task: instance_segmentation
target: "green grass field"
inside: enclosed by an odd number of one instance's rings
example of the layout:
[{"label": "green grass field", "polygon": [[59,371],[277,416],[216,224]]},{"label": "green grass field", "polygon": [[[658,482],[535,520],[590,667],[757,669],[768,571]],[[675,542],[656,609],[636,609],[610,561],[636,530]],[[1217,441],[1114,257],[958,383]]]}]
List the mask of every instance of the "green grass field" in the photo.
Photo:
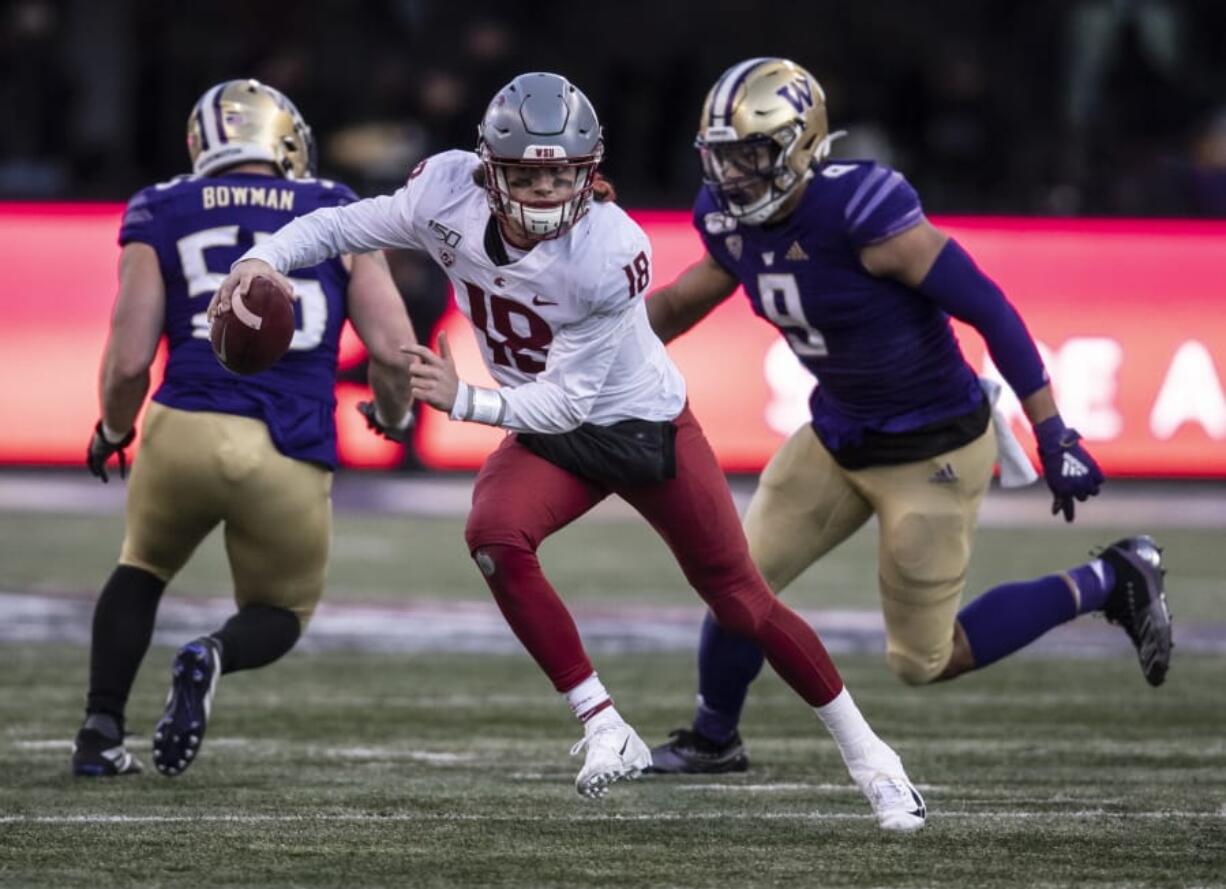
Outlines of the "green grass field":
[{"label": "green grass field", "polygon": [[[488,591],[468,557],[463,540],[463,519],[338,514],[335,523],[327,600],[393,601],[417,597],[488,600]],[[552,582],[568,601],[684,605],[698,602],[665,546],[643,521],[580,521],[549,538],[541,549],[542,562]],[[97,590],[113,568],[123,536],[123,517],[0,512],[0,590],[61,592]],[[1122,536],[1121,532],[1053,522],[1049,526],[1021,531],[984,527],[977,532],[967,590],[978,591],[1008,580],[1034,576],[1081,563],[1092,548]],[[1172,607],[1180,619],[1225,621],[1226,569],[1219,558],[1224,534],[1220,529],[1162,529],[1155,533],[1167,552]],[[870,524],[799,578],[787,591],[788,601],[802,607],[877,609],[875,528]],[[220,533],[212,534],[172,586],[176,595],[229,596],[231,588]]]},{"label": "green grass field", "polygon": [[[1132,662],[1018,661],[944,687],[904,693],[873,658],[844,658],[848,681],[879,730],[902,751],[932,810],[930,827],[917,837],[887,837],[878,831],[815,720],[777,679],[765,678],[752,696],[745,727],[755,768],[742,776],[680,780],[654,778],[616,786],[604,802],[582,801],[571,784],[577,765],[566,753],[578,730],[527,658],[490,656],[292,655],[273,669],[224,679],[202,757],[183,778],[168,780],[151,773],[107,782],[70,779],[67,740],[74,726],[86,661],[82,650],[25,646],[7,649],[0,679],[0,770],[5,775],[0,833],[0,884],[17,886],[166,886],[206,880],[210,886],[1000,886],[1220,886],[1226,873],[1226,748],[1219,659],[1184,659],[1170,685],[1157,694],[1144,687]],[[648,737],[660,738],[690,707],[690,657],[640,654],[600,665],[623,710]],[[163,692],[162,669],[144,671],[129,716],[145,732],[131,744],[141,754]],[[170,653],[159,649],[150,660],[164,666]]]},{"label": "green grass field", "polygon": [[[69,742],[80,717],[88,654],[76,646],[16,643],[0,646],[0,886],[426,886],[609,887],[892,886],[1226,886],[1226,657],[1179,653],[1166,687],[1148,689],[1133,659],[1015,659],[945,686],[907,690],[893,678],[878,655],[839,656],[848,684],[878,731],[899,749],[930,804],[930,828],[911,838],[881,835],[813,715],[772,675],[759,680],[743,726],[755,767],[746,775],[617,784],[604,802],[585,802],[572,789],[578,762],[566,754],[580,732],[526,655],[294,653],[273,668],[224,678],[201,758],[181,779],[149,774],[110,781],[80,781],[68,775]],[[339,516],[329,596],[363,601],[422,596],[484,600],[486,594],[461,548],[458,521]],[[543,561],[565,596],[576,602],[690,603],[693,599],[663,547],[638,525],[589,521],[547,543]],[[0,514],[0,590],[94,590],[110,570],[122,528],[116,518]],[[689,718],[693,692],[693,655],[687,652],[600,656],[597,665],[624,713],[651,743]],[[1053,527],[1052,531],[981,532],[971,587],[1076,562],[1090,545],[1112,535]],[[1169,545],[1171,598],[1177,621],[1221,620],[1223,573],[1213,562],[1221,532],[1171,531],[1158,535]],[[806,607],[874,607],[873,534],[868,530],[804,577],[789,598]],[[148,734],[164,698],[169,649],[154,649],[141,673],[129,710],[132,749],[148,763]],[[188,595],[223,595],[228,583],[215,539],[175,586]]]}]

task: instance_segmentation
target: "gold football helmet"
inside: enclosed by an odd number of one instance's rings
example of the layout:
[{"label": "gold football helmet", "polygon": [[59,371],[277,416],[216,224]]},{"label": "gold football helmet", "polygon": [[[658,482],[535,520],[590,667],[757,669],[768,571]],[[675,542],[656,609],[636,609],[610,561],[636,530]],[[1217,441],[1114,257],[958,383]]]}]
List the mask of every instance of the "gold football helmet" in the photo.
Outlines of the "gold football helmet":
[{"label": "gold football helmet", "polygon": [[255,161],[270,162],[285,179],[299,179],[314,175],[315,147],[311,131],[293,103],[279,91],[253,79],[227,81],[214,85],[201,96],[189,116],[187,127],[187,145],[196,175],[208,175],[234,164]]},{"label": "gold football helmet", "polygon": [[789,60],[778,58],[755,58],[738,63],[723,73],[706,97],[695,143],[701,158],[705,182],[711,187],[727,213],[748,225],[766,223],[784,201],[808,180],[814,160],[819,162],[828,154],[830,141],[824,92],[812,74]]}]

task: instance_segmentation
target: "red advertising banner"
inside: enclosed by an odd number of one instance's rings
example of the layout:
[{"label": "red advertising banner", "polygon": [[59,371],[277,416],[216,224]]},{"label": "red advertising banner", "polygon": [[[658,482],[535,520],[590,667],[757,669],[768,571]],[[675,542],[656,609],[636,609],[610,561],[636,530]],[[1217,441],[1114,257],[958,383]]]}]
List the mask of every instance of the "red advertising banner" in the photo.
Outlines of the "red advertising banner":
[{"label": "red advertising banner", "polygon": [[[1081,431],[1108,473],[1117,475],[1226,477],[1226,223],[1195,222],[944,218],[936,222],[957,237],[1016,304],[1041,347],[1065,419]],[[97,412],[96,377],[115,288],[119,205],[0,204],[0,241],[7,283],[1,296],[0,351],[6,378],[0,389],[0,463],[78,463]],[[747,300],[738,293],[669,349],[688,381],[691,401],[726,470],[757,471],[787,434],[804,422],[811,379],[771,327],[751,314]],[[416,443],[423,461],[436,468],[474,469],[503,434],[496,430],[451,421],[426,409]],[[635,213],[653,242],[656,283],[666,283],[700,255],[701,248],[684,212]],[[344,383],[338,390],[341,455],[347,466],[395,466],[399,447],[370,435],[351,406],[366,394],[363,386]],[[465,380],[489,385],[469,323],[453,309],[443,320]],[[978,333],[959,325],[958,336],[973,367],[995,376]],[[1024,442],[1030,437],[1015,401],[1006,390],[1003,404]],[[361,361],[361,346],[347,329],[341,364]]]}]

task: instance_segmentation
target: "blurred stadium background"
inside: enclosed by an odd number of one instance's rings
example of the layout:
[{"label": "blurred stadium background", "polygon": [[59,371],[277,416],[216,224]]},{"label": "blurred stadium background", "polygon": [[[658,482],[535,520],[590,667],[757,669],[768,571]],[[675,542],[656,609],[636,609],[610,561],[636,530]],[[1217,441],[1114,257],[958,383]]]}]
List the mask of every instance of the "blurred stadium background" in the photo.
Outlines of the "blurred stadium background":
[{"label": "blurred stadium background", "polygon": [[[0,10],[0,176],[0,368],[0,885],[153,884],[208,870],[213,885],[756,885],[806,881],[820,865],[825,885],[1037,884],[1221,885],[1226,868],[1226,571],[1220,558],[1226,514],[1226,5],[1212,0],[1043,0],[1025,5],[966,0],[832,2],[625,2],[595,10],[550,0],[529,4],[427,0],[165,3],[137,0],[5,0]],[[910,757],[936,814],[930,834],[906,849],[874,837],[829,748],[813,754],[814,725],[772,677],[754,695],[745,729],[761,770],[728,782],[629,787],[602,812],[572,800],[565,752],[572,726],[509,634],[463,550],[461,530],[473,469],[496,438],[427,415],[410,449],[370,437],[351,408],[365,391],[362,351],[349,340],[338,395],[343,457],[329,594],[299,650],[278,667],[225,682],[206,759],[177,783],[146,776],[120,789],[81,788],[67,778],[68,743],[80,715],[92,599],[122,539],[123,485],[99,486],[80,466],[96,410],[96,373],[113,296],[121,204],[140,187],[186,171],[185,116],[200,92],[219,79],[254,75],[291,95],[317,134],[323,174],[369,195],[394,189],[421,156],[474,142],[475,125],[492,91],[521,70],[559,70],[587,92],[601,114],[609,147],[606,172],[654,240],[657,282],[666,281],[700,250],[685,213],[699,180],[692,133],[704,90],[730,62],[757,54],[793,56],[826,87],[839,157],[873,157],[899,167],[917,187],[929,213],[957,234],[1018,305],[1044,348],[1064,413],[1084,433],[1113,479],[1070,529],[1050,518],[1042,489],[990,494],[967,591],[1078,561],[1091,546],[1146,529],[1167,545],[1178,654],[1166,688],[1145,689],[1119,632],[1085,619],[1045,640],[1033,655],[939,689],[905,690],[884,669],[874,578],[875,529],[868,527],[788,592],[824,634],[876,722]],[[689,715],[699,608],[663,546],[621,506],[609,504],[547,544],[542,557],[638,729],[656,740]],[[810,383],[769,331],[736,302],[672,347],[742,503],[767,455],[799,421]],[[171,588],[155,642],[172,647],[214,624],[229,607],[227,568],[216,536]],[[421,338],[449,330],[469,379],[478,376],[475,346],[431,263],[399,253],[392,267]],[[159,712],[167,650],[149,657],[132,701],[134,726],[150,726]],[[961,333],[968,355],[990,375],[977,335]],[[170,864],[159,854],[171,844],[189,850]]]}]

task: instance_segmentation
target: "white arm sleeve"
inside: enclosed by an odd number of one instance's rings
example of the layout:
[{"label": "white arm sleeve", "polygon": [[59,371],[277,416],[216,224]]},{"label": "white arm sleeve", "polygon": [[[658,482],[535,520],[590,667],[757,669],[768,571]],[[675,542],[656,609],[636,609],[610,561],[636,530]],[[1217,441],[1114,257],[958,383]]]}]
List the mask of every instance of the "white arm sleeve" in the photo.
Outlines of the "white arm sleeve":
[{"label": "white arm sleeve", "polygon": [[422,244],[414,229],[413,219],[419,187],[404,186],[393,194],[374,197],[339,207],[321,208],[293,220],[245,253],[239,260],[262,259],[284,274],[298,268],[309,267],[335,256],[347,253],[363,253],[378,249],[422,249]]},{"label": "white arm sleeve", "polygon": [[626,301],[626,310],[616,314],[598,313],[563,328],[550,346],[545,369],[533,382],[498,389],[508,407],[501,426],[516,431],[556,434],[571,431],[586,421],[605,382],[624,336],[627,325],[632,322],[631,303]]}]

